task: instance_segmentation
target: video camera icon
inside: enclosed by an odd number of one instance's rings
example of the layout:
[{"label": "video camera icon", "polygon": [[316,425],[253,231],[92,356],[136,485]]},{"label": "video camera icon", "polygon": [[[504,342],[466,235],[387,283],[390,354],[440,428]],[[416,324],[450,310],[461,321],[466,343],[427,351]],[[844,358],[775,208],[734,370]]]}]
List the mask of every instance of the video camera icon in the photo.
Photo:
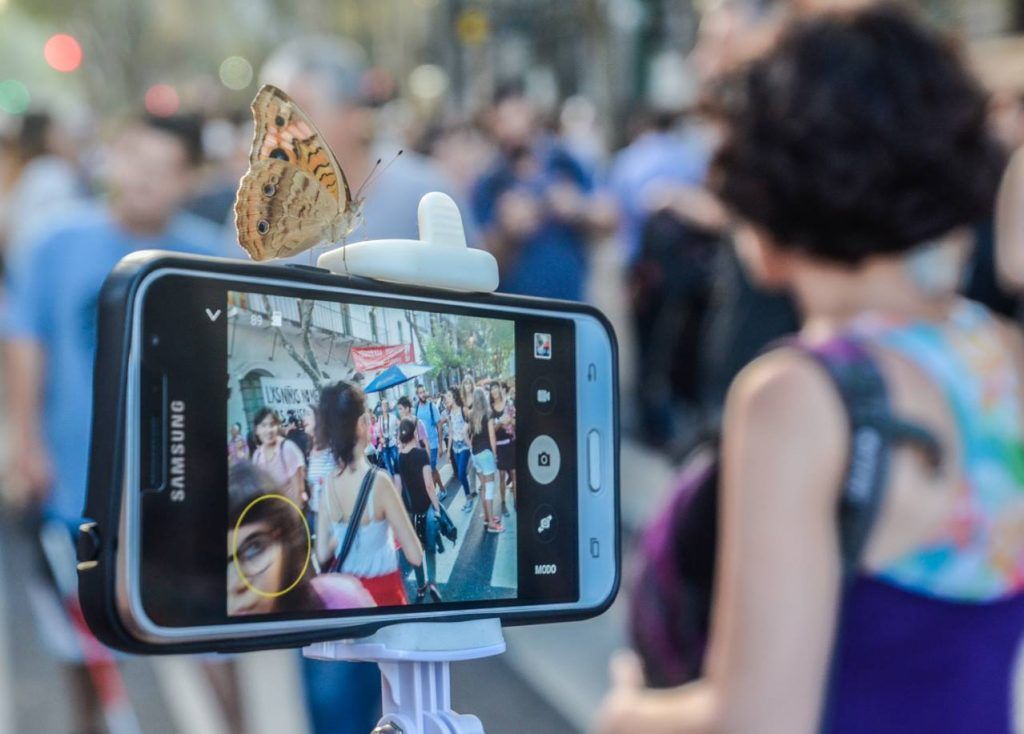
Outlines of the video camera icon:
[{"label": "video camera icon", "polygon": [[552,413],[555,407],[556,397],[554,388],[550,380],[542,377],[536,380],[532,386],[532,390],[533,404],[538,413],[546,415]]},{"label": "video camera icon", "polygon": [[531,443],[528,450],[528,468],[531,476],[538,484],[545,485],[550,484],[557,477],[560,467],[560,452],[556,443],[549,435],[539,435]]}]

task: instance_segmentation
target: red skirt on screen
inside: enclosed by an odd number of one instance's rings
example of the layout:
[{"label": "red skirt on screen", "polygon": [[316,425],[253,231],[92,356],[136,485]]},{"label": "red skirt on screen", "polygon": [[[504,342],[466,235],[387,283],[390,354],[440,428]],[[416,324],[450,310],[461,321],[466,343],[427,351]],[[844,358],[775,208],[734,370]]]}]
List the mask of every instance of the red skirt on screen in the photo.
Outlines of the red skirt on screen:
[{"label": "red skirt on screen", "polygon": [[391,573],[374,577],[360,577],[363,586],[379,607],[398,606],[409,605],[400,571],[397,570]]}]

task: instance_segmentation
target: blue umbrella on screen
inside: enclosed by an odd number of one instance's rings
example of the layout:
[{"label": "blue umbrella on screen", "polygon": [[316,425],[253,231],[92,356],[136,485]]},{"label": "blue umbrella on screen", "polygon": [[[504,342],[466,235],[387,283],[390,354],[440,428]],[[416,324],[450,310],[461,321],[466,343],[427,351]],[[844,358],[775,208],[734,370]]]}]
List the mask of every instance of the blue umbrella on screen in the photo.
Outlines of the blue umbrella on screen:
[{"label": "blue umbrella on screen", "polygon": [[431,366],[412,364],[392,365],[379,374],[363,389],[367,393],[379,392],[391,387],[401,384],[420,376],[432,370]]}]

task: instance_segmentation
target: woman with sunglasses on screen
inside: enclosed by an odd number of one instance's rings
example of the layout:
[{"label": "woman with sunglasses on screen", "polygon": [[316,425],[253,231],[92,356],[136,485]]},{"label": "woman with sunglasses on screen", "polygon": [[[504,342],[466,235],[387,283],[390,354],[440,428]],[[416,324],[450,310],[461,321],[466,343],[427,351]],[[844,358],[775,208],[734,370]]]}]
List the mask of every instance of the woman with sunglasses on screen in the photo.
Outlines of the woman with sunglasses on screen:
[{"label": "woman with sunglasses on screen", "polygon": [[424,550],[426,571],[424,575],[423,564],[414,568],[417,584],[417,603],[422,602],[428,591],[434,602],[441,601],[441,595],[436,585],[436,553],[440,537],[438,522],[441,509],[438,495],[434,486],[429,454],[418,444],[416,420],[406,417],[399,426],[399,473],[397,478],[401,485],[404,496],[408,497],[412,522]]},{"label": "woman with sunglasses on screen", "polygon": [[469,430],[473,464],[481,484],[485,526],[487,532],[500,533],[505,531],[500,518],[494,511],[496,469],[496,439],[490,404],[485,390],[479,386],[473,390],[469,419]]},{"label": "woman with sunglasses on screen", "polygon": [[[732,79],[714,105],[723,138],[711,174],[718,194],[740,219],[736,241],[747,268],[762,283],[791,291],[803,314],[797,343],[768,352],[742,371],[730,388],[723,422],[715,595],[703,677],[677,688],[644,691],[637,662],[624,655],[614,665],[615,688],[597,719],[600,734],[739,732],[798,734],[1008,733],[1013,730],[1014,670],[1024,634],[1024,344],[1019,328],[955,293],[971,225],[990,215],[1005,159],[987,124],[987,98],[950,41],[897,5],[859,4],[853,9],[820,13],[793,23],[770,50]],[[840,507],[862,522],[840,535]],[[869,402],[871,409],[851,436],[852,415]],[[837,387],[855,376],[858,401]]]},{"label": "woman with sunglasses on screen", "polygon": [[355,579],[338,574],[314,575],[311,563],[311,540],[300,508],[277,494],[273,478],[247,461],[239,461],[229,468],[229,507],[227,533],[228,552],[227,575],[227,607],[229,615],[267,614],[280,612],[359,608],[373,606],[373,599]]},{"label": "woman with sunglasses on screen", "polygon": [[[379,470],[366,459],[365,451],[370,435],[363,390],[342,380],[322,389],[319,406],[318,443],[329,448],[337,466],[329,477],[319,506],[316,551],[321,566],[357,576],[380,607],[408,604],[395,546],[396,539],[406,561],[416,568],[422,563],[423,551],[399,493],[387,473]],[[350,528],[353,512],[358,508],[365,481],[367,489],[361,515]]]}]

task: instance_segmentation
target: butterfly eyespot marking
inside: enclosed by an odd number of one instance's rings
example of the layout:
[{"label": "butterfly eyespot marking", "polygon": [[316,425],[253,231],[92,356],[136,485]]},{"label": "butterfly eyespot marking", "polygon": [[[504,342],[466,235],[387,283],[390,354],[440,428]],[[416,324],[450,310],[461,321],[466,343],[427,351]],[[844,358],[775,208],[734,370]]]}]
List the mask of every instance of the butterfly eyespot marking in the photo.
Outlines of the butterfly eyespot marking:
[{"label": "butterfly eyespot marking", "polygon": [[279,115],[275,117],[275,122],[276,126],[281,127],[285,126],[285,119],[281,116]]},{"label": "butterfly eyespot marking", "polygon": [[267,197],[273,197],[276,192],[276,188],[274,184],[267,183],[263,186],[262,190],[263,194]]},{"label": "butterfly eyespot marking", "polygon": [[290,160],[288,154],[284,149],[280,148],[274,148],[269,155],[270,158],[273,158],[286,161]]},{"label": "butterfly eyespot marking", "polygon": [[268,220],[262,219],[257,222],[256,228],[259,234],[268,234],[270,227]]}]

